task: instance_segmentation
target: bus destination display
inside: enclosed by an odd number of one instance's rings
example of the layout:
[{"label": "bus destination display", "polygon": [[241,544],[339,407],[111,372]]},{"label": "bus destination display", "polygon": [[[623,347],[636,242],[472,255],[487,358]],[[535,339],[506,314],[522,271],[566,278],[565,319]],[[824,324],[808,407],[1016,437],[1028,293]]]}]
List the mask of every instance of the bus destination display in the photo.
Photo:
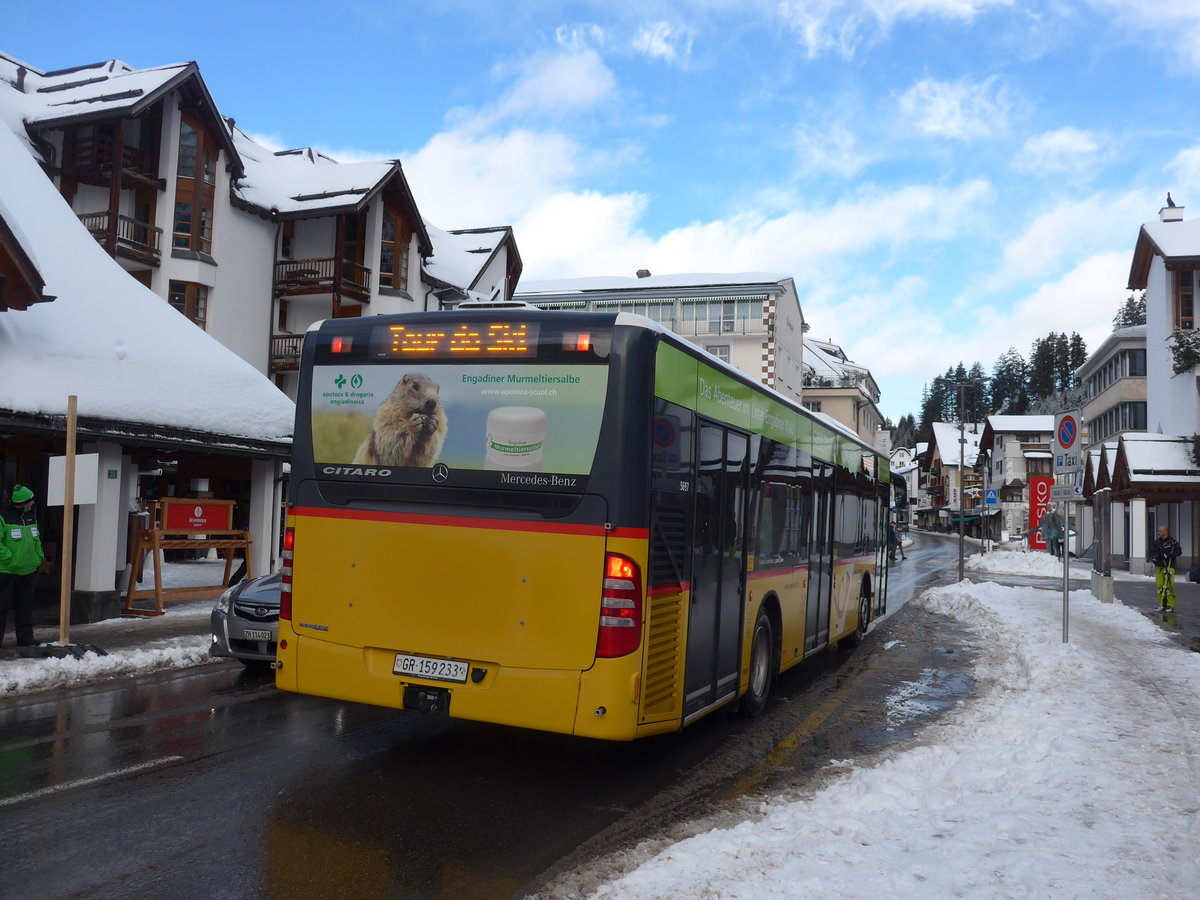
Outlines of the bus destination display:
[{"label": "bus destination display", "polygon": [[533,357],[537,355],[538,324],[513,320],[502,322],[466,322],[455,324],[448,323],[425,326],[414,324],[394,324],[380,330],[375,344],[377,357],[425,359],[466,358],[510,358]]}]

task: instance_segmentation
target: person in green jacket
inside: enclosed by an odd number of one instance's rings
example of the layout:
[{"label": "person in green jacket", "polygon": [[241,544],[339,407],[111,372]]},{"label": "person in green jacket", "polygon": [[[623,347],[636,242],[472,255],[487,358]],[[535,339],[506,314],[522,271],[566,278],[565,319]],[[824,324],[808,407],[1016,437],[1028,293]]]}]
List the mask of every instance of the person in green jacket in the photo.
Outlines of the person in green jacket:
[{"label": "person in green jacket", "polygon": [[34,592],[38,569],[44,558],[40,534],[33,509],[35,493],[26,486],[15,485],[11,497],[11,505],[0,518],[0,646],[2,646],[7,623],[9,606],[13,606],[17,646],[30,646],[34,644],[33,622]]}]

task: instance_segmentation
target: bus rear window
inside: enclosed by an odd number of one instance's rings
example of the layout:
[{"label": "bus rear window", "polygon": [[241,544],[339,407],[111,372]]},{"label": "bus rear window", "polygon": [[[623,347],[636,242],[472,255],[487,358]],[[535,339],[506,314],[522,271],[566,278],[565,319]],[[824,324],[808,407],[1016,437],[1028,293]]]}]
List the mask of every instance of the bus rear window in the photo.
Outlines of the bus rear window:
[{"label": "bus rear window", "polygon": [[[311,405],[313,455],[319,473],[336,476],[428,481],[534,489],[578,490],[595,457],[607,391],[608,366],[515,364],[504,358],[461,364],[402,359],[393,363],[313,367]],[[463,473],[480,473],[464,482]]]}]

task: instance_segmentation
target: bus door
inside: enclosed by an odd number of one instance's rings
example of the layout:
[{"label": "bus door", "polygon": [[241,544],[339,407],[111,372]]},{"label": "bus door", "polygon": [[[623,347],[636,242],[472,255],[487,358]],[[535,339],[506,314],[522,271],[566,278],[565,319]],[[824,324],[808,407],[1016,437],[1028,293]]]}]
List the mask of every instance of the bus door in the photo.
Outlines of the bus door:
[{"label": "bus door", "polygon": [[832,466],[814,460],[812,481],[813,499],[812,542],[811,546],[804,647],[806,655],[828,643],[833,575],[833,536],[834,474]]},{"label": "bus door", "polygon": [[699,456],[694,494],[694,532],[692,578],[684,684],[684,718],[691,716],[736,693],[738,685],[741,626],[745,587],[745,512],[749,466],[749,438],[720,425],[701,421],[699,425]]},{"label": "bus door", "polygon": [[[890,571],[888,559],[888,531],[891,520],[891,511],[890,502],[891,490],[889,484],[879,483],[877,490],[876,520],[874,524],[876,547],[876,572],[875,583],[874,616],[886,614],[886,602],[888,582]],[[897,537],[902,540],[902,536],[897,528]]]}]

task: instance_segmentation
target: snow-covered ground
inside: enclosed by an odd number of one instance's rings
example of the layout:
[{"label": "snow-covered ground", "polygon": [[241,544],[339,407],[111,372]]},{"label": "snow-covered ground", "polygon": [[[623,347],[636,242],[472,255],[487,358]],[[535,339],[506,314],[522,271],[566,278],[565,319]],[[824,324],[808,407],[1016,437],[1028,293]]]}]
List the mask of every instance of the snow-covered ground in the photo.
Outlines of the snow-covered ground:
[{"label": "snow-covered ground", "polygon": [[[910,603],[961,620],[974,628],[978,650],[977,693],[940,721],[922,731],[916,745],[868,759],[832,762],[818,785],[794,796],[775,796],[747,809],[745,822],[669,843],[653,842],[603,860],[550,888],[546,896],[613,898],[759,898],[782,897],[893,898],[923,897],[1195,898],[1200,882],[1200,750],[1200,656],[1183,649],[1140,612],[1119,604],[1102,604],[1086,591],[1071,591],[1071,642],[1062,643],[1062,592],[968,581],[929,591]],[[992,554],[987,566],[1000,566],[1006,555],[1012,574],[1041,574],[1038,554]]]},{"label": "snow-covered ground", "polygon": [[[120,617],[92,624],[70,626],[69,642],[80,646],[93,645],[105,650],[107,655],[86,652],[82,657],[19,659],[0,660],[0,696],[4,697],[89,683],[158,670],[183,668],[227,661],[211,659],[208,654],[210,639],[207,626],[218,592],[214,592],[214,598],[166,603],[162,617]],[[225,561],[198,560],[165,563],[162,570],[164,587],[194,587],[221,583]],[[119,631],[123,641],[120,649],[107,646]],[[143,587],[153,583],[149,561]],[[38,640],[43,640],[47,629],[36,629]],[[9,644],[13,640],[11,623],[8,630]],[[189,633],[181,636],[176,632],[185,627]]]},{"label": "snow-covered ground", "polygon": [[[665,843],[662,840],[616,854],[547,888],[545,896],[672,899],[830,896],[839,898],[965,897],[1192,898],[1200,881],[1200,657],[1181,648],[1143,614],[1119,604],[1101,604],[1086,591],[1072,591],[1070,643],[1062,643],[1060,589],[1011,588],[982,580],[975,567],[1006,568],[1007,574],[1061,574],[1061,563],[1047,554],[990,553],[986,562],[974,563],[968,581],[927,592],[911,604],[960,619],[976,631],[977,693],[935,724],[925,729],[914,746],[869,758],[832,762],[814,788],[746,806],[745,822]],[[205,626],[211,602],[168,605],[167,616],[195,617],[199,635],[165,640],[99,658],[0,662],[0,690],[4,695],[207,661]],[[212,583],[212,569],[202,562],[168,566],[171,585]],[[128,619],[80,627],[99,644],[105,629],[141,627]]]}]

